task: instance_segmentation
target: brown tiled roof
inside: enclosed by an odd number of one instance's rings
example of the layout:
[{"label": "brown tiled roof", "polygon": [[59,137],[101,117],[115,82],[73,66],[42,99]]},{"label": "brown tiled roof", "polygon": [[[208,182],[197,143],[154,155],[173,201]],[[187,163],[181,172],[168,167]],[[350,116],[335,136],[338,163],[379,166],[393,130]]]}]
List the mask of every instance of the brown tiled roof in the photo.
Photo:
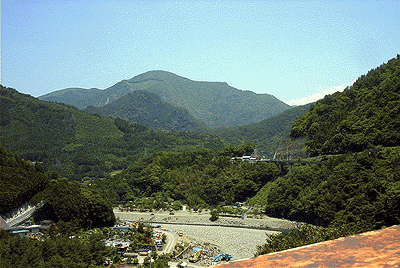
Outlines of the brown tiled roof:
[{"label": "brown tiled roof", "polygon": [[270,267],[400,267],[400,226],[396,225],[385,229],[370,232],[320,243],[264,255],[257,257],[239,261],[222,264],[215,267],[222,268],[257,267],[259,268]]}]

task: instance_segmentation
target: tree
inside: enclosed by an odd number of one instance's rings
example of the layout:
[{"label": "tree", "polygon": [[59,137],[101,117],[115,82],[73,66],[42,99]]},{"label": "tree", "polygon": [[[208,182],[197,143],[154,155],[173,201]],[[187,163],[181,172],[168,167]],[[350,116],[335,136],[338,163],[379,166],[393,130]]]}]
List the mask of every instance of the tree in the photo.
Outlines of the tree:
[{"label": "tree", "polygon": [[210,219],[211,221],[215,221],[219,219],[219,215],[217,210],[212,210],[210,213],[211,215]]},{"label": "tree", "polygon": [[177,211],[182,209],[183,205],[181,201],[177,200],[175,201],[174,201],[172,205],[172,209]]}]

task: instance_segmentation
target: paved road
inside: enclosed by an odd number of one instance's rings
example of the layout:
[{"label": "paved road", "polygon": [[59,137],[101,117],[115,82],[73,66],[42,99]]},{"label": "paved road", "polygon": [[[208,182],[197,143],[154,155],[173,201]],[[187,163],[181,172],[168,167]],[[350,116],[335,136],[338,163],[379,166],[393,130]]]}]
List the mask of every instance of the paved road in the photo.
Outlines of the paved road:
[{"label": "paved road", "polygon": [[163,249],[160,253],[161,254],[166,253],[172,253],[173,249],[177,242],[180,238],[177,234],[173,232],[159,230],[167,236],[166,243],[166,244]]}]

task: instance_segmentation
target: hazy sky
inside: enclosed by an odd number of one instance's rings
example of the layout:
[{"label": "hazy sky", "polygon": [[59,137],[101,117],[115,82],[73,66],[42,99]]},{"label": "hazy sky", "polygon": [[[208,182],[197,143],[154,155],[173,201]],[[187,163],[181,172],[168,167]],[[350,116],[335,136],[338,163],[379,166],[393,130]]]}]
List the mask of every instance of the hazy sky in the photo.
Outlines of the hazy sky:
[{"label": "hazy sky", "polygon": [[196,81],[223,81],[238,89],[271,94],[284,101],[303,98],[340,88],[400,53],[400,0],[318,1],[180,1],[60,0],[3,0],[1,10],[1,83],[5,86],[14,88],[21,92],[39,96],[52,91],[69,87],[95,88],[104,89],[124,79],[128,79],[150,70],[165,70]]}]

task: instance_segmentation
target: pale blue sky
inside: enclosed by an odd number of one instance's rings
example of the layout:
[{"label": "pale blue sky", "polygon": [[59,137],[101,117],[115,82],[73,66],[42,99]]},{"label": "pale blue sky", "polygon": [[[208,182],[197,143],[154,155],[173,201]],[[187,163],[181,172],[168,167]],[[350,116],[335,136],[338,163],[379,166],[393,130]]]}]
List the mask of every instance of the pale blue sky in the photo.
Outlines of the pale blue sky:
[{"label": "pale blue sky", "polygon": [[284,101],[301,98],[349,83],[363,74],[400,54],[400,0],[372,1],[226,1],[192,1],[48,0],[3,0],[1,12],[1,83],[5,86],[14,88],[21,92],[37,96],[56,90],[70,87],[97,88],[104,89],[124,79],[128,79],[150,70],[165,70],[196,81],[223,81],[236,88],[261,93],[269,93]]}]

